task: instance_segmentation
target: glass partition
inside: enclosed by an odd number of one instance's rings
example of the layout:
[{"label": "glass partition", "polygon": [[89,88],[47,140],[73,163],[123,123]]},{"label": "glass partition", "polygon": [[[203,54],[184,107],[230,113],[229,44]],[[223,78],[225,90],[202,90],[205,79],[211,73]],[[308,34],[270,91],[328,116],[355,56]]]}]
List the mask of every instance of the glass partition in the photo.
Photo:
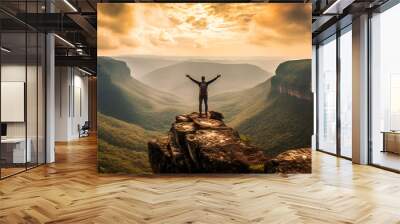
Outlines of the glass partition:
[{"label": "glass partition", "polygon": [[27,131],[26,118],[26,92],[27,88],[26,81],[28,67],[26,66],[27,58],[27,37],[25,32],[13,32],[5,33],[3,32],[1,36],[2,53],[1,62],[1,124],[2,128],[1,145],[2,166],[1,177],[6,177],[25,170],[27,163],[31,162],[31,152],[26,136]]},{"label": "glass partition", "polygon": [[[44,34],[32,27],[6,14],[0,12],[0,45],[1,49],[0,66],[0,91],[1,95],[0,100],[1,141],[0,148],[0,177],[1,179],[37,166],[45,162],[45,63],[46,56],[45,49],[46,40]],[[42,10],[43,1],[14,1],[9,3],[1,2],[0,7],[5,6],[14,9],[23,16],[23,12],[36,13]]]}]

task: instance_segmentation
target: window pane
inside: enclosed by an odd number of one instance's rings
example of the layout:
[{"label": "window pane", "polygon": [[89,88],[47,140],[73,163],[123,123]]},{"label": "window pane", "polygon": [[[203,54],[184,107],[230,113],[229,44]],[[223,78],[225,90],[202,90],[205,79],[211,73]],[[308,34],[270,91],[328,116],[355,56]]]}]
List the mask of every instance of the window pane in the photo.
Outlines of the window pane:
[{"label": "window pane", "polygon": [[332,37],[331,40],[326,43],[319,46],[318,51],[318,114],[319,112],[318,121],[318,148],[327,152],[336,153],[336,44],[335,37]]},{"label": "window pane", "polygon": [[340,110],[341,132],[341,155],[347,157],[352,158],[352,34],[351,30],[341,35],[340,40]]},{"label": "window pane", "polygon": [[372,156],[372,163],[393,169],[400,170],[400,116],[399,112],[400,86],[400,65],[399,60],[400,44],[399,46],[400,33],[393,27],[397,27],[400,20],[400,5],[396,5],[388,10],[373,16],[371,21],[372,29],[372,50],[371,99],[371,110]]}]

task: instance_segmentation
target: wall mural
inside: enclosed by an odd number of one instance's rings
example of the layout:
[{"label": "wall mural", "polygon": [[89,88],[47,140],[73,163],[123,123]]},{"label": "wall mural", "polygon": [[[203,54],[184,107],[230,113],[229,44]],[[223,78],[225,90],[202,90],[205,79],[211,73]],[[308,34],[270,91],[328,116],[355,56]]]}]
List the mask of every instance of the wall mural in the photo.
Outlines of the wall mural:
[{"label": "wall mural", "polygon": [[98,120],[99,127],[98,160],[98,171],[104,173],[153,174],[176,173],[311,173],[311,138],[313,126],[313,100],[311,89],[311,4],[299,4],[245,3],[240,4],[188,3],[103,3],[98,5]]}]

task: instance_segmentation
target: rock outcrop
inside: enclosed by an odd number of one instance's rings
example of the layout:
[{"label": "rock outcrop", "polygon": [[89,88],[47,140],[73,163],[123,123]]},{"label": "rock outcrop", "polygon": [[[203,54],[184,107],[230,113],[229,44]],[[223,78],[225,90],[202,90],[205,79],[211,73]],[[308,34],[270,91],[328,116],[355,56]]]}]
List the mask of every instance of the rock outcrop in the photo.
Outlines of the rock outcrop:
[{"label": "rock outcrop", "polygon": [[311,167],[312,163],[311,158],[311,149],[307,148],[297,149],[289,150],[280,154],[274,158],[269,160],[265,162],[264,167],[264,172],[267,173],[277,173],[275,172],[282,173],[311,173]]},{"label": "rock outcrop", "polygon": [[311,173],[311,149],[294,149],[284,152],[273,158],[267,158],[264,154],[263,150],[245,140],[242,140],[238,132],[225,124],[221,113],[210,111],[207,117],[200,117],[198,113],[184,114],[176,116],[175,121],[166,135],[148,142],[148,153],[151,166],[154,173],[264,173]]},{"label": "rock outcrop", "polygon": [[256,170],[262,167],[266,159],[262,150],[255,146],[241,140],[238,132],[230,127],[226,126],[221,113],[210,111],[207,117],[200,117],[198,113],[185,114],[176,116],[176,119],[167,135],[151,141],[148,143],[149,157],[152,169],[154,173],[238,173],[263,172],[263,170]]}]

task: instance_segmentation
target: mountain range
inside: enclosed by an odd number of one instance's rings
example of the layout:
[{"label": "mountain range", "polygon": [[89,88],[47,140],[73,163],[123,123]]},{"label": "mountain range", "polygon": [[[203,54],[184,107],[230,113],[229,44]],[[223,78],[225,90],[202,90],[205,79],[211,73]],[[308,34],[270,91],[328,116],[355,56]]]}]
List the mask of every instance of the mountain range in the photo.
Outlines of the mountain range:
[{"label": "mountain range", "polygon": [[176,114],[186,110],[187,106],[175,96],[169,93],[160,91],[150,87],[131,77],[130,70],[125,62],[106,57],[98,57],[98,101],[99,99],[98,110],[103,114],[109,116],[131,123],[138,125],[149,130],[162,130],[167,129],[170,123],[169,120]]},{"label": "mountain range", "polygon": [[140,81],[142,77],[147,74],[157,69],[181,62],[182,61],[178,59],[158,57],[131,56],[127,56],[125,57],[119,57],[115,58],[115,59],[126,62],[126,63],[128,67],[131,71],[131,76]]},{"label": "mountain range", "polygon": [[265,57],[245,57],[247,58],[239,57],[209,57],[205,58],[199,57],[180,57],[168,56],[138,55],[133,56],[119,56],[114,59],[120,60],[126,62],[128,66],[132,72],[131,76],[141,81],[144,76],[154,70],[171,65],[187,61],[198,62],[207,62],[225,64],[249,64],[257,66],[265,71],[269,73],[273,73],[276,69],[279,64],[287,60],[283,58]]},{"label": "mountain range", "polygon": [[[98,57],[98,83],[99,111],[103,117],[98,117],[108,124],[116,124],[116,121],[120,121],[128,127],[132,124],[131,130],[143,134],[142,139],[148,139],[152,134],[165,132],[169,130],[171,122],[177,114],[192,112],[196,107],[194,102],[188,103],[188,92],[198,88],[175,71],[195,71],[200,68],[201,73],[212,74],[218,70],[231,71],[214,83],[223,86],[222,90],[209,97],[209,109],[224,113],[227,124],[238,130],[242,137],[262,148],[267,155],[275,155],[288,149],[310,147],[313,124],[312,116],[311,77],[311,60],[294,60],[281,63],[277,68],[274,76],[253,65],[242,64],[236,65],[230,65],[206,62],[183,62],[166,66],[155,70],[146,75],[148,81],[144,83],[131,76],[131,71],[126,62],[106,57]],[[100,136],[102,143],[104,147],[124,148],[121,154],[125,159],[131,150],[128,146],[124,147]],[[233,84],[224,83],[228,78],[233,78]],[[160,77],[168,77],[164,83]],[[138,147],[138,152],[142,150],[143,146]],[[103,166],[112,167],[105,162]],[[235,84],[243,89],[234,88]],[[193,75],[197,79],[200,74]],[[103,161],[111,161],[104,157]],[[115,132],[108,132],[111,136]],[[191,95],[196,96],[197,92]],[[210,88],[210,92],[215,90]]]},{"label": "mountain range", "polygon": [[188,102],[192,102],[198,98],[198,86],[184,76],[189,73],[194,79],[201,81],[201,76],[205,76],[207,81],[212,79],[218,74],[222,74],[222,77],[208,87],[210,96],[225,92],[238,91],[253,87],[258,84],[270,78],[271,74],[254,65],[248,64],[228,64],[205,62],[184,61],[182,62],[157,69],[149,73],[142,77],[141,81],[150,86],[159,90],[175,94]]},{"label": "mountain range", "polygon": [[225,114],[227,123],[231,126],[235,128],[253,142],[264,148],[267,154],[272,155],[278,154],[288,149],[306,147],[310,145],[313,125],[313,104],[311,96],[311,60],[294,60],[282,63],[277,67],[276,74],[272,78],[253,87],[242,91],[224,93],[210,98],[210,107]]}]

